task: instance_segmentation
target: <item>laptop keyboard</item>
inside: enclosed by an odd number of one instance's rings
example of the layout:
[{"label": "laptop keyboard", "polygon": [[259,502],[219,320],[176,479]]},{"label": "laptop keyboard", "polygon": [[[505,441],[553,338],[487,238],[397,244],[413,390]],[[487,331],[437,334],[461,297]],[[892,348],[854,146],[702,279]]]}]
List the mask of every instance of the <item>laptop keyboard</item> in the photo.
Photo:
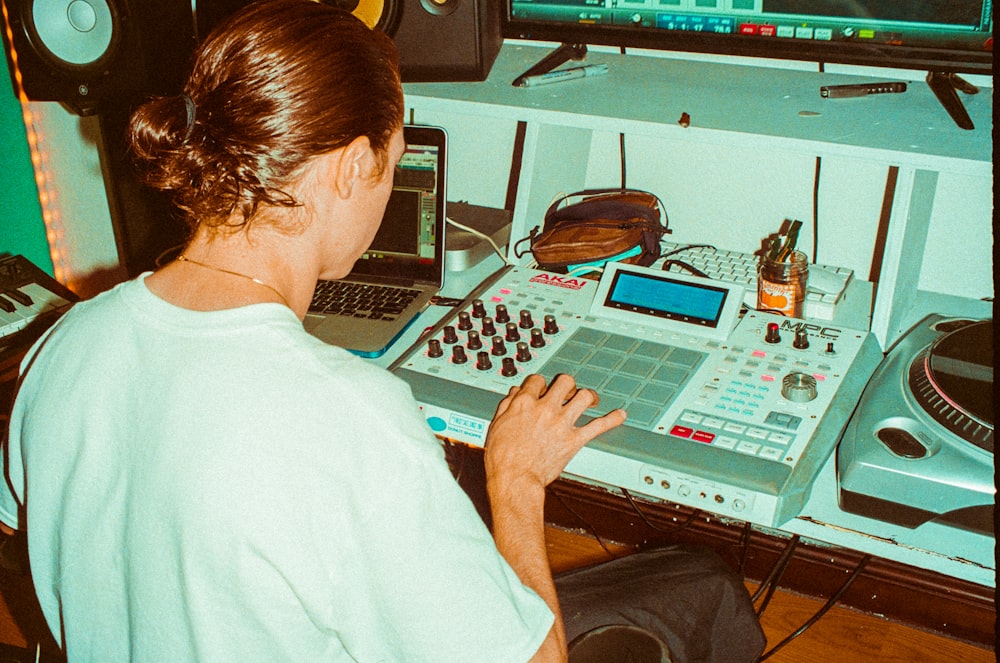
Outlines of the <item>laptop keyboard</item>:
[{"label": "laptop keyboard", "polygon": [[361,318],[393,320],[421,293],[416,289],[336,281],[319,281],[310,306],[310,312]]}]

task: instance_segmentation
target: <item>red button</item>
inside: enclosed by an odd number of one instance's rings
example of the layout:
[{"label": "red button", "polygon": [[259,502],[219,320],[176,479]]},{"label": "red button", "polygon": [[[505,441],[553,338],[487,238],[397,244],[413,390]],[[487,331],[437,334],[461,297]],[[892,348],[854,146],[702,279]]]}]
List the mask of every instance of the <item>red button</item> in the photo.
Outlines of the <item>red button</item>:
[{"label": "red button", "polygon": [[699,430],[694,432],[691,439],[697,441],[709,444],[713,441],[716,436],[715,434],[708,432]]},{"label": "red button", "polygon": [[674,436],[686,438],[690,438],[694,432],[692,428],[676,425],[671,429],[670,434]]}]

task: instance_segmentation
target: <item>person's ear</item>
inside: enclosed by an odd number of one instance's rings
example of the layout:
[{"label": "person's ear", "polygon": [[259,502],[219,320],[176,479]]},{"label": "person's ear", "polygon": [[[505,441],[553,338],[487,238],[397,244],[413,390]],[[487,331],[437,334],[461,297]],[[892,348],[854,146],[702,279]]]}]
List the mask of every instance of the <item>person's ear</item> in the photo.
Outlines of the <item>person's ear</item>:
[{"label": "person's ear", "polygon": [[361,180],[370,178],[375,165],[374,156],[369,139],[365,136],[359,136],[346,146],[334,153],[335,157],[331,165],[335,170],[333,180],[340,197],[347,200],[354,192],[356,187]]}]

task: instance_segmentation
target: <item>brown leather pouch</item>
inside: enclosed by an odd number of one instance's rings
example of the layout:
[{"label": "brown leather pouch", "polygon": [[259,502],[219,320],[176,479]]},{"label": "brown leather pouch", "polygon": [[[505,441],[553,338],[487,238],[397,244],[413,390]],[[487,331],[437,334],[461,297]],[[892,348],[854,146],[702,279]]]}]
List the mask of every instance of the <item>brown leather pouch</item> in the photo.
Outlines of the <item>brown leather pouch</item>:
[{"label": "brown leather pouch", "polygon": [[583,190],[558,199],[547,210],[542,231],[532,230],[530,236],[531,251],[539,268],[551,271],[564,272],[569,268],[582,265],[602,266],[608,261],[619,261],[648,266],[660,256],[660,238],[669,231],[666,216],[658,197],[645,191],[626,189]]}]

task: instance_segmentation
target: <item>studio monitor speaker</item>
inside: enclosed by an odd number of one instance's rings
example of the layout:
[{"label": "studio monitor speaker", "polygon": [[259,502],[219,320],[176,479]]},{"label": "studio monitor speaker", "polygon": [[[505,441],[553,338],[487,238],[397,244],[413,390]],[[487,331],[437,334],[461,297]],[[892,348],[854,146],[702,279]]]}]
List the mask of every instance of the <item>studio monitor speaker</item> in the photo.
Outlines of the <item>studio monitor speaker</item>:
[{"label": "studio monitor speaker", "polygon": [[375,27],[385,32],[393,38],[399,50],[401,75],[404,82],[457,81],[482,81],[487,77],[502,44],[500,0],[362,0],[354,13],[365,19],[371,12],[370,5],[382,6]]},{"label": "studio monitor speaker", "polygon": [[191,41],[190,10],[185,13],[181,2],[153,0],[3,0],[5,25],[3,32],[8,65],[16,92],[20,84],[29,99],[37,101],[60,101],[80,115],[91,115],[111,104],[125,103],[140,92],[156,92],[169,87],[182,75],[183,67],[171,55],[182,50],[177,47]]},{"label": "studio monitor speaker", "polygon": [[[129,105],[142,95],[176,93],[181,88],[194,45],[218,22],[251,1],[247,0],[4,0],[4,43],[15,92],[20,84],[29,99],[37,101],[59,101],[81,116],[99,113],[103,107]],[[404,82],[435,81],[478,81],[486,79],[502,43],[500,0],[320,0],[348,10],[393,38],[400,52],[400,67]]]},{"label": "studio monitor speaker", "polygon": [[[394,39],[399,51],[401,75],[404,82],[457,81],[480,81],[486,78],[502,44],[501,23],[501,0],[318,0],[325,3],[351,12],[371,27],[384,32]],[[196,0],[194,5],[196,30],[199,39],[203,39],[218,22],[251,0]]]}]

